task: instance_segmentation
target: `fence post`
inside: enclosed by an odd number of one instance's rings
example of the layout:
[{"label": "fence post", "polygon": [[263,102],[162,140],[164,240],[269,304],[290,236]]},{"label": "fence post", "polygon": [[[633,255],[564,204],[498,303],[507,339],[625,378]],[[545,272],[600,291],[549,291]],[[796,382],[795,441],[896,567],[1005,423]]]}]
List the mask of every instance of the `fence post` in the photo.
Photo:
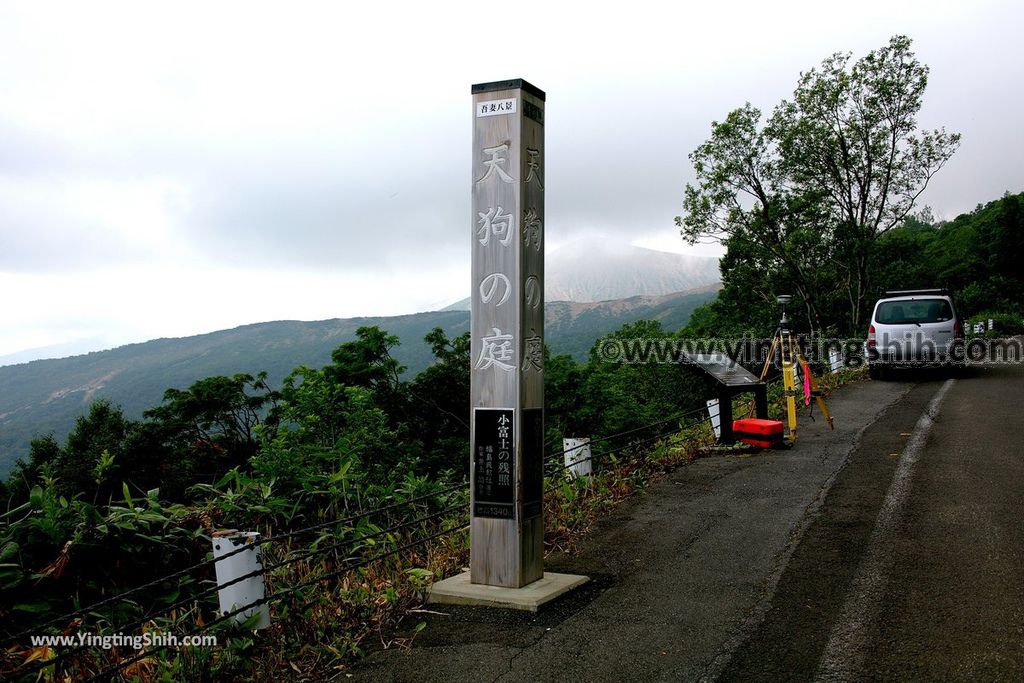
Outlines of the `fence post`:
[{"label": "fence post", "polygon": [[842,353],[837,350],[832,350],[829,352],[830,366],[831,372],[834,374],[839,372],[844,369],[844,363]]},{"label": "fence post", "polygon": [[[247,549],[215,562],[217,585],[221,586],[233,580],[262,569],[262,551],[259,532],[239,532],[235,530],[214,532],[212,539],[214,560],[243,547]],[[225,614],[250,605],[265,598],[265,584],[263,573],[218,589],[219,604],[221,613]],[[235,621],[243,623],[255,614],[260,614],[255,629],[263,629],[270,626],[269,604],[264,603],[249,609],[245,609],[234,616]]]},{"label": "fence post", "polygon": [[565,465],[567,469],[566,476],[571,479],[590,476],[592,472],[592,459],[590,443],[590,437],[586,438],[563,438],[563,449]]},{"label": "fence post", "polygon": [[708,411],[715,437],[717,439],[721,439],[721,428],[719,406],[719,399],[711,399],[706,401]]}]

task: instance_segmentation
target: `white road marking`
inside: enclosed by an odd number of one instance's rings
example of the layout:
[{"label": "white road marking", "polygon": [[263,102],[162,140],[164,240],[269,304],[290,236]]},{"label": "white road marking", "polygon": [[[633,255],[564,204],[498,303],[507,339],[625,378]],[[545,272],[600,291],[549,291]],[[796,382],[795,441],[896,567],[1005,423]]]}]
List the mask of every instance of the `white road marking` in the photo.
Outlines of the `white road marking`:
[{"label": "white road marking", "polygon": [[943,400],[955,380],[949,379],[938,390],[919,419],[902,453],[873,529],[863,558],[855,574],[839,617],[830,632],[829,638],[820,660],[815,681],[850,681],[859,679],[869,643],[868,629],[876,617],[894,559],[891,547],[892,535],[902,516],[904,506],[909,496],[914,471]]}]

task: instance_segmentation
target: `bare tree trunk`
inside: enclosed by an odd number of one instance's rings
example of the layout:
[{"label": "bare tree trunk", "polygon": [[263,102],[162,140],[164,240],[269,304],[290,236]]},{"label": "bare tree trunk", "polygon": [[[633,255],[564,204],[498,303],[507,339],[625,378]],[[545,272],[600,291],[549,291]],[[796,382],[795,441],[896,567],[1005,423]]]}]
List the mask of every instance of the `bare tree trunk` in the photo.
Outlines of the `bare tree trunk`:
[{"label": "bare tree trunk", "polygon": [[815,298],[808,288],[799,284],[797,286],[797,292],[804,302],[805,314],[808,324],[810,334],[814,334],[816,330],[820,331],[822,327],[819,310],[818,310]]},{"label": "bare tree trunk", "polygon": [[858,254],[856,258],[856,282],[855,295],[852,300],[851,320],[852,326],[852,331],[857,332],[862,323],[862,315],[866,307],[866,302],[869,288],[868,257],[867,249]]}]

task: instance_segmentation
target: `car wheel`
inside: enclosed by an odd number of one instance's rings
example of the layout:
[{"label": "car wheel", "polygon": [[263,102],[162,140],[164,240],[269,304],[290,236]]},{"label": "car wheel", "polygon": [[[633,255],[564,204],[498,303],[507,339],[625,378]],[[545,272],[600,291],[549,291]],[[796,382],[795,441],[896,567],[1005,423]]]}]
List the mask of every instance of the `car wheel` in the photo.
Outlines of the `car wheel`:
[{"label": "car wheel", "polygon": [[869,375],[872,380],[884,380],[887,374],[884,367],[876,365],[869,365]]}]

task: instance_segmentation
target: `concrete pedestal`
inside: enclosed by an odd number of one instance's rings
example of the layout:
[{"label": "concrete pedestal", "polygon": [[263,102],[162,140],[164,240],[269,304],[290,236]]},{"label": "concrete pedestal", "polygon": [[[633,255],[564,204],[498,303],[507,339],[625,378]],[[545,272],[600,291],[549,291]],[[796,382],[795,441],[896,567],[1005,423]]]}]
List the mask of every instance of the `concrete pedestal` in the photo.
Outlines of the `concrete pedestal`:
[{"label": "concrete pedestal", "polygon": [[470,572],[464,572],[458,575],[433,584],[429,590],[428,602],[438,604],[462,605],[494,607],[537,612],[542,605],[584,584],[590,579],[586,576],[545,572],[542,578],[520,588],[508,588],[470,583]]}]

